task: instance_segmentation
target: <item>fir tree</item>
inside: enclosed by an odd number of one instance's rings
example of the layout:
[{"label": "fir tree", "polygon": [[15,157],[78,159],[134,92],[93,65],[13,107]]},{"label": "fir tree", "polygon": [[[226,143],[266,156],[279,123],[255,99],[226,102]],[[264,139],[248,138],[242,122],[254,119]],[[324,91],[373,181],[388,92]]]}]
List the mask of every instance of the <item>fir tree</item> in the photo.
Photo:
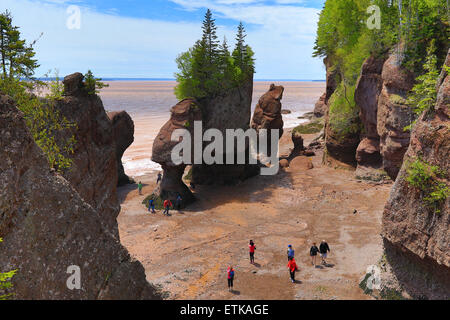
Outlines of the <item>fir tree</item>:
[{"label": "fir tree", "polygon": [[219,43],[217,35],[217,27],[215,24],[215,19],[212,18],[212,12],[208,9],[205,15],[205,18],[203,22],[202,31],[203,29],[202,44],[205,46],[207,58],[209,63],[213,64],[218,55],[218,51]]},{"label": "fir tree", "polygon": [[39,67],[36,59],[34,59],[35,54],[33,46],[36,41],[29,45],[26,44],[25,40],[21,39],[20,36],[19,28],[12,25],[12,18],[9,11],[0,14],[0,53],[1,57],[0,61],[1,65],[1,78],[3,79],[24,78],[29,79],[33,76],[35,68]]},{"label": "fir tree", "polygon": [[254,71],[253,67],[254,61],[253,56],[253,52],[250,47],[245,44],[245,31],[242,22],[238,29],[237,41],[238,43],[236,48],[231,55],[226,38],[221,45],[217,39],[217,28],[211,12],[209,9],[206,13],[202,28],[203,32],[202,38],[195,43],[195,45],[186,52],[178,56],[176,60],[179,70],[179,72],[175,74],[178,84],[175,89],[175,94],[177,98],[182,99],[190,97],[199,99],[207,97],[212,97],[225,92],[229,89],[240,85],[252,75]]},{"label": "fir tree", "polygon": [[245,39],[247,35],[246,34],[245,29],[242,22],[240,22],[237,33],[236,38],[236,46],[233,52],[233,57],[235,60],[236,65],[242,68],[244,65],[245,58],[246,54],[246,48]]}]

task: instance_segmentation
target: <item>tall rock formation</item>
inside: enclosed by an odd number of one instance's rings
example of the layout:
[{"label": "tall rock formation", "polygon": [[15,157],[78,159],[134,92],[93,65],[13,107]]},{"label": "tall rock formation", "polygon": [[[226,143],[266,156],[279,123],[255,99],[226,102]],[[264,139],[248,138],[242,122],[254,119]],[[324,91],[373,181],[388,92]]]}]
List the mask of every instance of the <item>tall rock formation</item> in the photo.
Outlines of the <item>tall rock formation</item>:
[{"label": "tall rock formation", "polygon": [[64,117],[77,126],[67,134],[73,134],[76,140],[76,144],[74,148],[74,152],[71,156],[73,163],[71,169],[64,173],[64,176],[86,202],[102,215],[104,223],[112,230],[118,229],[116,219],[120,211],[120,207],[117,195],[118,167],[116,157],[116,147],[113,129],[99,96],[87,94],[83,86],[83,76],[80,72],[65,77],[63,82],[65,87],[65,95],[63,99],[57,102],[56,107]]},{"label": "tall rock formation", "polygon": [[[450,188],[450,76],[444,72],[439,82],[439,87],[437,103],[434,109],[421,115],[414,128],[411,137],[411,142],[405,156],[403,165],[392,190],[391,195],[383,214],[383,229],[382,234],[384,238],[387,260],[390,266],[392,275],[383,281],[387,288],[394,282],[398,282],[398,287],[414,298],[444,299],[448,300],[450,296],[450,201],[449,197],[439,204],[439,211],[429,205],[426,199],[429,194],[409,184],[407,180],[410,164],[417,160],[439,168],[442,173],[439,177],[435,177],[442,185],[439,189]],[[450,51],[445,64],[450,67]],[[421,183],[428,183],[424,179]]]},{"label": "tall rock formation", "polygon": [[[152,161],[160,163],[164,171],[162,181],[155,192],[155,195],[160,197],[163,201],[169,198],[174,203],[178,195],[182,196],[184,206],[190,203],[194,200],[194,196],[182,180],[183,174],[187,164],[174,164],[172,160],[172,153],[173,149],[180,141],[171,141],[173,132],[178,129],[187,129],[191,135],[191,154],[193,158],[194,152],[193,153],[194,144],[194,121],[202,121],[202,112],[197,101],[190,99],[186,99],[181,101],[171,109],[171,118],[161,129],[154,141],[152,152]],[[193,160],[191,157],[191,163]]]},{"label": "tall rock formation", "polygon": [[395,180],[403,162],[403,157],[408,147],[410,139],[410,132],[403,129],[412,123],[413,116],[411,107],[407,105],[406,101],[407,95],[414,85],[414,78],[413,74],[404,69],[401,65],[404,58],[401,49],[395,49],[384,64],[382,74],[383,83],[381,93],[378,99],[377,128],[378,135],[380,136],[380,152],[383,159],[383,168],[390,177]]},{"label": "tall rock formation", "polygon": [[[257,131],[264,129],[270,130],[272,129],[276,129],[280,130],[279,136],[281,137],[283,134],[283,128],[284,124],[281,112],[282,108],[281,100],[282,100],[284,91],[284,87],[271,84],[269,90],[260,98],[258,103],[256,106],[252,120],[251,127]],[[269,130],[268,140],[270,143],[270,132]],[[270,144],[268,147],[270,151]]]},{"label": "tall rock formation", "polygon": [[131,183],[132,181],[125,173],[124,168],[122,163],[122,159],[123,155],[126,150],[134,141],[134,123],[129,114],[125,111],[119,112],[112,112],[106,113],[111,122],[113,133],[114,138],[116,146],[116,160],[118,168],[118,186],[120,186]]},{"label": "tall rock formation", "polygon": [[[117,228],[105,223],[105,207],[94,201],[95,195],[87,201],[82,195],[92,196],[95,192],[90,193],[78,187],[79,192],[63,177],[51,171],[44,155],[32,139],[21,114],[10,99],[0,95],[0,236],[5,241],[0,244],[0,272],[18,269],[18,274],[12,278],[14,299],[154,299],[159,297],[155,290],[146,281],[144,269],[140,263],[131,259],[128,252],[120,243],[117,237]],[[80,267],[81,290],[70,290],[67,285],[68,279],[71,275],[67,269],[72,266]],[[112,174],[111,187],[116,184],[115,161],[111,161],[112,172],[97,171],[97,176]],[[105,123],[101,112],[83,108],[80,113],[85,113],[99,117],[100,124]],[[69,96],[64,101],[76,111],[75,105],[81,98]],[[88,105],[94,109],[100,106],[96,98],[85,98]],[[92,163],[88,170],[79,173],[93,176],[96,165]],[[105,142],[106,137],[84,138],[84,142],[92,141]],[[81,158],[76,158],[78,165],[75,169],[82,163]],[[98,159],[110,163],[109,159]],[[95,185],[92,181],[88,180],[91,186]]]},{"label": "tall rock formation", "polygon": [[[380,137],[377,130],[378,99],[381,92],[383,82],[381,75],[385,59],[379,58],[369,57],[362,65],[361,73],[356,85],[355,96],[355,101],[360,109],[360,117],[364,127],[364,132],[361,138],[361,141],[356,151],[356,159],[358,163],[358,170],[363,172],[367,169],[377,169],[381,168],[382,162],[380,151]],[[358,174],[360,176],[365,174]]]},{"label": "tall rock formation", "polygon": [[[223,145],[226,146],[226,129],[242,129],[245,131],[249,128],[250,122],[252,97],[253,91],[253,78],[246,81],[238,87],[227,90],[225,94],[210,98],[202,99],[199,103],[201,106],[203,117],[202,121],[203,125],[203,131],[210,129],[218,129],[222,134],[224,138]],[[199,185],[226,184],[235,184],[249,177],[258,173],[258,167],[247,164],[226,164],[222,165],[218,164],[209,165],[205,164],[195,164],[192,169],[192,182]],[[224,155],[216,155],[224,158],[224,163],[226,163],[226,149]],[[234,150],[235,156],[238,150]],[[248,155],[248,149],[244,152]]]}]

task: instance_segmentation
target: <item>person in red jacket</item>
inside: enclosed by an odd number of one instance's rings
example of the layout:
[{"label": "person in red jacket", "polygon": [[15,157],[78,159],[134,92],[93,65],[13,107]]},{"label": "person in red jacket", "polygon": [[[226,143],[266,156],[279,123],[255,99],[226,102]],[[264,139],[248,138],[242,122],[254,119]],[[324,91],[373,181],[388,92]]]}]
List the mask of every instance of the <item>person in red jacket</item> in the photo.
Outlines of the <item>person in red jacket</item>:
[{"label": "person in red jacket", "polygon": [[249,246],[250,262],[252,264],[254,264],[254,255],[256,248],[255,244],[254,244],[253,240],[250,240]]},{"label": "person in red jacket", "polygon": [[297,270],[298,272],[298,268],[297,266],[294,258],[290,257],[289,260],[288,265],[287,265],[289,269],[291,280],[294,284],[295,282],[295,274]]},{"label": "person in red jacket", "polygon": [[235,271],[231,265],[227,270],[227,274],[228,286],[229,291],[233,290],[233,283],[235,275]]},{"label": "person in red jacket", "polygon": [[164,210],[163,214],[168,215],[166,216],[170,216],[169,211],[171,206],[173,206],[170,200],[169,201],[168,199],[164,201],[163,205],[165,210]]}]

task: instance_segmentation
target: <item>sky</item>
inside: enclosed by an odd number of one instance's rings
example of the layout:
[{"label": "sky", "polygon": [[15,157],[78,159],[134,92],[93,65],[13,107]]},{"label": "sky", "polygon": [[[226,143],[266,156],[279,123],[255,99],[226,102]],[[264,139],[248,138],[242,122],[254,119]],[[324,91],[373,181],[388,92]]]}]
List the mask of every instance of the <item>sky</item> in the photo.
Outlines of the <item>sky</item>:
[{"label": "sky", "polygon": [[39,39],[35,46],[40,66],[35,75],[39,77],[43,76],[50,70],[58,70],[60,77],[75,72],[85,73],[90,68],[96,76],[107,78],[173,78],[177,68],[175,58],[194,44],[201,36],[201,23],[207,8],[211,8],[218,27],[218,34],[220,38],[226,37],[230,45],[234,45],[234,40],[237,26],[242,20],[248,33],[247,42],[255,51],[256,63],[255,79],[286,80],[325,80],[325,70],[321,59],[312,57],[318,17],[325,0],[107,0],[0,0],[0,11],[7,9],[12,12],[14,25],[19,26],[23,37],[29,41]]}]

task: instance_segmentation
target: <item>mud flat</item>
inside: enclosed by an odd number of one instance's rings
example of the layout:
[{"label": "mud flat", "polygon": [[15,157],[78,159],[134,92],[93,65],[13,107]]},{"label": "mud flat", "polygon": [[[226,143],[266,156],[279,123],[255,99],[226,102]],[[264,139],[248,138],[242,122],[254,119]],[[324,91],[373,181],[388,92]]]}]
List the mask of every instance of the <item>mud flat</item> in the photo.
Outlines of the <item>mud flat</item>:
[{"label": "mud flat", "polygon": [[[289,168],[275,176],[259,176],[233,187],[197,187],[196,194],[198,201],[183,212],[172,211],[172,217],[148,213],[140,202],[155,188],[156,174],[138,177],[144,184],[144,195],[139,195],[134,184],[119,189],[119,196],[122,203],[122,209],[118,219],[121,242],[145,267],[147,279],[167,292],[168,299],[363,299],[371,299],[359,289],[359,282],[369,265],[376,264],[382,255],[381,216],[392,185],[356,181],[352,171],[332,168],[322,165],[322,155],[320,151],[313,159],[314,169],[305,171],[294,167]],[[318,243],[325,238],[332,248],[327,266],[313,267],[308,253],[312,240]],[[292,284],[289,279],[286,252],[288,244],[292,244],[296,251],[296,259],[301,271],[297,275],[298,283]],[[229,293],[226,287],[226,267],[231,264],[236,268],[235,291]],[[254,239],[257,248],[255,266],[249,263],[247,242]],[[282,139],[284,149],[289,147],[289,139]],[[314,136],[306,136],[306,142]]]}]

